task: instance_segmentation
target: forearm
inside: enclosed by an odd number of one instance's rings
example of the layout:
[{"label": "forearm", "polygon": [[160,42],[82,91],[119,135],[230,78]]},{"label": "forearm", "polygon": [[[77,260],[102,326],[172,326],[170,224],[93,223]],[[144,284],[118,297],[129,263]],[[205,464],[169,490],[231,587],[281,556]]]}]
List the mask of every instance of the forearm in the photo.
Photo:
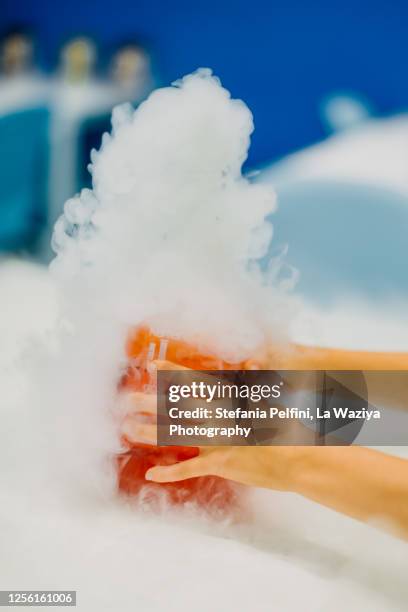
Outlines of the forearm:
[{"label": "forearm", "polygon": [[299,449],[299,456],[296,460],[296,468],[293,472],[293,490],[301,495],[337,511],[363,521],[371,521],[381,523],[398,531],[400,535],[408,539],[408,461],[369,449],[358,447],[326,447],[322,448],[304,447]]},{"label": "forearm", "polygon": [[[367,386],[368,400],[374,406],[386,406],[401,410],[408,410],[408,353],[356,351],[304,346],[292,344],[287,346],[270,347],[264,358],[264,366],[269,369],[304,370],[324,370],[341,371],[360,370],[364,375]],[[347,376],[344,384],[350,387],[353,383],[352,377]],[[361,389],[358,384],[356,393],[361,394]]]},{"label": "forearm", "polygon": [[381,352],[346,350],[341,349],[307,346],[295,344],[290,345],[269,347],[264,358],[268,365],[272,369],[313,370],[372,370],[376,371],[387,370],[408,370],[408,353],[398,352]]}]

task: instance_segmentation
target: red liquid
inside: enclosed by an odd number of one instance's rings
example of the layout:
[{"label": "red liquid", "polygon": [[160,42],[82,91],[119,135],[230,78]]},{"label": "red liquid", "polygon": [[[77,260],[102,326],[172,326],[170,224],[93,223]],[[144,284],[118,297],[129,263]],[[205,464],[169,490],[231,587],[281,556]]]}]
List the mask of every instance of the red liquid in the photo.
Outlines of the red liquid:
[{"label": "red liquid", "polygon": [[[153,483],[145,480],[145,474],[148,469],[156,465],[169,465],[195,457],[199,454],[199,448],[174,446],[166,447],[159,447],[143,444],[132,444],[125,440],[129,450],[118,457],[118,482],[120,490],[128,494],[138,494],[145,485],[150,485],[144,491],[153,505],[158,493],[166,492],[168,501],[174,505],[178,505],[192,502],[213,513],[226,513],[238,504],[236,487],[224,479],[213,476],[208,476],[190,479],[174,483]],[[127,353],[130,363],[127,371],[121,381],[120,388],[126,390],[156,392],[147,367],[150,360],[157,359],[164,359],[195,370],[245,369],[243,363],[226,363],[212,356],[198,353],[194,347],[182,341],[171,339],[161,339],[154,335],[146,328],[139,328],[130,338],[127,347]]]}]

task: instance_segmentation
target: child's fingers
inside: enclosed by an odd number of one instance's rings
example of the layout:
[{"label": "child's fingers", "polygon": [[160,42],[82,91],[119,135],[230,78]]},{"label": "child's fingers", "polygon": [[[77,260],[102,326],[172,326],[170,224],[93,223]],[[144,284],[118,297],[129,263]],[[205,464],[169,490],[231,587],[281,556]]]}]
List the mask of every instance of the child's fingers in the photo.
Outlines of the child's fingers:
[{"label": "child's fingers", "polygon": [[131,443],[144,443],[153,445],[157,445],[157,426],[153,424],[142,424],[134,418],[130,416],[124,420],[122,427],[122,432]]},{"label": "child's fingers", "polygon": [[210,464],[207,455],[203,454],[195,458],[191,459],[169,466],[158,466],[151,468],[147,471],[145,476],[146,480],[162,483],[167,482],[175,482],[192,478],[212,474]]},{"label": "child's fingers", "polygon": [[130,415],[141,415],[156,416],[157,410],[156,403],[157,405],[156,395],[140,392],[121,392],[119,395],[116,407],[119,415],[125,416]]},{"label": "child's fingers", "polygon": [[129,399],[133,408],[129,413],[142,413],[147,414],[156,415],[157,409],[157,401],[156,394],[147,393],[139,392],[133,392],[129,394]]}]

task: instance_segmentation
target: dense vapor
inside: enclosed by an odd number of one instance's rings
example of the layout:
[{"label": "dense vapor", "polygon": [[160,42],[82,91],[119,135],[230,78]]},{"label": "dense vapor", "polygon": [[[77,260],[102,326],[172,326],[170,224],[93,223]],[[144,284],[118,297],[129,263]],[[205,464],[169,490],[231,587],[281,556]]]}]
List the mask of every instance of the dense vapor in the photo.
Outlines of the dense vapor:
[{"label": "dense vapor", "polygon": [[246,158],[253,126],[252,115],[243,102],[233,99],[209,70],[204,69],[177,82],[171,87],[155,91],[135,112],[128,104],[114,109],[112,135],[105,135],[101,150],[92,154],[93,189],[67,202],[64,214],[56,225],[53,242],[57,255],[54,266],[59,276],[75,278],[92,303],[102,302],[104,311],[114,321],[128,327],[143,323],[150,325],[154,331],[196,342],[206,349],[237,360],[251,356],[258,347],[273,336],[282,335],[288,315],[288,299],[277,283],[267,285],[259,271],[256,261],[265,254],[272,236],[272,228],[266,217],[275,209],[275,194],[269,186],[254,185],[242,175],[242,165]]}]

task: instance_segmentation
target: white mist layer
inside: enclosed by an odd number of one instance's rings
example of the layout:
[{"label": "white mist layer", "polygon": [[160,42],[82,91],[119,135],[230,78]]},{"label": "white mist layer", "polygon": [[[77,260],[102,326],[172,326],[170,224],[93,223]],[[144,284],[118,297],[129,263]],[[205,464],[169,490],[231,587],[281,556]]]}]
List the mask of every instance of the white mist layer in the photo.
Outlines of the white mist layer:
[{"label": "white mist layer", "polygon": [[65,214],[56,225],[53,243],[58,255],[54,266],[65,284],[70,277],[80,289],[81,298],[105,313],[116,324],[128,328],[143,323],[150,325],[154,331],[196,342],[204,349],[233,360],[249,357],[269,338],[281,339],[288,316],[288,298],[277,284],[273,287],[262,280],[255,261],[267,251],[273,228],[264,218],[275,209],[275,194],[269,187],[254,185],[242,176],[241,167],[246,158],[253,125],[251,113],[243,102],[233,99],[207,69],[185,78],[172,87],[155,91],[135,112],[127,104],[114,110],[112,136],[104,136],[102,150],[92,156],[93,191],[86,190],[65,205]]},{"label": "white mist layer", "polygon": [[406,113],[383,119],[370,119],[352,129],[337,133],[318,143],[288,156],[281,161],[272,164],[262,175],[262,180],[276,184],[286,180],[329,180],[360,184],[391,190],[408,197],[408,175],[406,169],[406,161],[408,154],[408,117]]},{"label": "white mist layer", "polygon": [[[0,570],[3,589],[78,589],[78,610],[85,612],[117,611],[174,612],[207,612],[209,608],[242,612],[268,609],[291,612],[307,609],[343,612],[345,600],[349,612],[400,611],[406,609],[408,590],[406,582],[406,543],[294,495],[262,490],[252,491],[253,522],[234,529],[225,525],[198,523],[185,513],[177,518],[169,514],[155,517],[123,504],[114,495],[109,499],[95,491],[95,475],[87,468],[83,479],[68,479],[66,467],[85,453],[79,446],[67,456],[66,466],[56,472],[55,468],[60,462],[58,443],[67,446],[66,438],[76,440],[71,430],[51,428],[52,440],[48,437],[50,412],[58,413],[71,384],[77,387],[73,372],[65,370],[66,381],[52,407],[33,399],[33,384],[26,371],[42,371],[38,343],[58,356],[55,339],[56,291],[45,271],[33,266],[12,264],[0,266],[0,293],[9,306],[0,317],[1,436],[0,453]],[[85,405],[81,403],[82,415],[73,404],[71,414],[76,429],[80,430],[86,417]],[[357,348],[371,342],[371,334],[365,340],[356,319],[353,323],[360,338],[348,346]],[[36,385],[48,389],[54,385],[53,368]],[[100,424],[96,419],[97,426],[91,435],[95,438]],[[13,336],[15,347],[7,340]]]}]

